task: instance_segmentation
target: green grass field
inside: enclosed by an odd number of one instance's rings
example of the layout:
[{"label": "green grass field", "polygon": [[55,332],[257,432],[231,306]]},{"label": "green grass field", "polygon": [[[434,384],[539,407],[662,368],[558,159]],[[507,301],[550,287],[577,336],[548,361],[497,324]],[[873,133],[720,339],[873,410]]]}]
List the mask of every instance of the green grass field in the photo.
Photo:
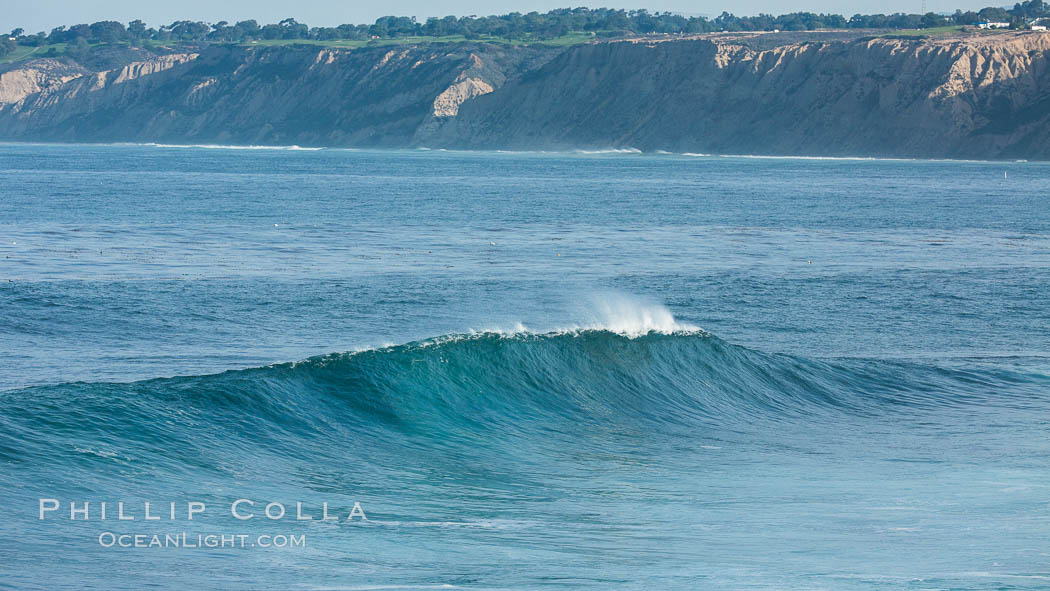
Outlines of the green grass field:
[{"label": "green grass field", "polygon": [[[475,42],[496,43],[512,45],[528,45],[569,46],[594,41],[597,37],[589,33],[574,32],[561,37],[549,39],[510,39],[499,37],[483,36],[475,40],[469,40],[461,35],[437,37],[427,36],[417,36],[388,39],[360,40],[320,40],[300,39],[278,40],[260,40],[242,44],[246,46],[275,46],[310,45],[322,47],[351,48],[428,43],[450,43]],[[61,43],[36,47],[18,46],[16,50],[0,58],[0,64],[12,63],[40,57],[65,55],[68,44]],[[167,43],[169,47],[178,43]],[[154,45],[166,45],[158,42]]]},{"label": "green grass field", "polygon": [[0,63],[8,63],[15,62],[30,58],[39,55],[41,55],[46,51],[46,47],[36,47],[19,46],[12,52],[1,57],[0,58]]},{"label": "green grass field", "polygon": [[249,46],[275,46],[298,45],[312,45],[326,47],[351,48],[370,46],[398,45],[428,43],[458,43],[472,41],[476,42],[495,43],[514,45],[527,45],[532,44],[556,46],[566,46],[584,43],[595,40],[597,36],[583,32],[574,32],[560,37],[549,39],[509,39],[501,37],[482,36],[474,40],[469,40],[461,35],[444,36],[440,37],[426,36],[412,36],[389,39],[359,40],[319,40],[299,39],[277,40],[260,40],[242,44]]},{"label": "green grass field", "polygon": [[[66,54],[68,44],[64,43],[59,43],[36,47],[18,46],[16,50],[0,58],[0,64],[11,63],[25,60],[33,58],[58,56]],[[53,47],[54,53],[49,55],[49,52]],[[93,48],[99,45],[92,45]]]},{"label": "green grass field", "polygon": [[[387,39],[359,40],[321,40],[299,39],[277,40],[259,40],[241,44],[245,46],[277,46],[306,45],[337,48],[354,48],[412,44],[478,42],[517,45],[569,46],[591,42],[606,38],[588,32],[572,32],[561,37],[546,39],[535,38],[511,39],[501,37],[483,36],[472,41],[461,35],[436,37],[430,36],[416,36]],[[36,47],[18,46],[16,50],[0,58],[0,65],[48,55],[64,55],[67,51],[67,44],[62,43]],[[965,28],[961,26],[947,26],[938,28],[903,30],[884,33],[882,37],[898,37],[931,38],[946,37],[963,32]],[[165,43],[156,42],[155,45],[179,46],[178,43]]]},{"label": "green grass field", "polygon": [[894,31],[883,35],[885,37],[942,37],[957,34],[963,31],[965,27],[953,25],[954,26],[948,26],[923,29],[915,29]]}]

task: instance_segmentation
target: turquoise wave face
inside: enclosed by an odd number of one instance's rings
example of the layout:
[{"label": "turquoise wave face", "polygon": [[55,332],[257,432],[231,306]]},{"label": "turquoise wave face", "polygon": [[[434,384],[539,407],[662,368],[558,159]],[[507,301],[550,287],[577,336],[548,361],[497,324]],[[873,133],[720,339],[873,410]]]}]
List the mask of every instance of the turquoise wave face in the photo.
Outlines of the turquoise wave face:
[{"label": "turquoise wave face", "polygon": [[[128,467],[183,469],[179,462],[189,453],[200,467],[222,472],[223,455],[217,451],[258,446],[289,457],[323,445],[365,445],[374,450],[408,447],[476,449],[479,445],[512,454],[521,444],[557,456],[561,444],[616,430],[648,437],[672,436],[699,429],[714,436],[793,423],[809,427],[826,421],[877,420],[929,420],[928,413],[995,405],[1007,409],[1043,408],[1047,376],[995,369],[962,371],[909,363],[865,360],[818,361],[753,351],[699,331],[626,336],[603,329],[544,333],[450,335],[404,345],[311,358],[304,361],[210,375],[167,378],[125,384],[75,383],[8,391],[1,414],[6,428],[0,438],[0,457],[11,463],[78,466],[73,457],[54,456],[56,439],[81,450],[109,446],[128,458]],[[93,478],[94,465],[73,480]]]},{"label": "turquoise wave face", "polygon": [[[857,559],[880,527],[906,542],[908,528],[920,527],[951,552],[970,557],[975,550],[955,535],[957,496],[991,494],[971,483],[1031,472],[1024,462],[1000,462],[1006,452],[1048,453],[1042,422],[1050,377],[995,368],[963,371],[929,365],[869,360],[818,361],[755,351],[702,332],[650,333],[629,337],[603,329],[555,333],[451,335],[419,342],[218,374],[123,383],[74,383],[5,392],[0,421],[1,484],[20,505],[35,508],[41,498],[69,501],[121,499],[142,519],[141,503],[150,501],[166,515],[169,500],[177,500],[180,519],[147,529],[205,534],[216,531],[308,535],[312,545],[297,560],[331,569],[333,555],[346,562],[321,578],[416,585],[420,578],[402,566],[418,557],[443,569],[437,584],[470,586],[472,579],[439,565],[466,565],[503,587],[530,587],[532,570],[561,555],[564,575],[599,587],[611,580],[639,590],[659,583],[659,577],[636,575],[716,559],[729,563],[762,542],[776,555],[789,555],[799,543],[816,550],[792,564],[800,572],[815,568],[831,554]],[[7,527],[22,540],[43,546],[58,540],[89,546],[69,559],[74,572],[108,556],[93,537],[143,530],[142,521],[113,522],[105,521],[36,520],[21,514]],[[272,500],[318,515],[323,502],[346,509],[359,502],[368,521],[332,523],[233,519],[225,508],[247,494],[257,515]],[[265,584],[282,574],[271,553],[242,552],[233,554],[252,575],[211,562],[190,577],[204,585]],[[876,573],[857,579],[844,567],[825,576],[843,588],[872,584]],[[1012,545],[1044,535],[1035,523],[1010,522]],[[1009,437],[995,432],[975,448],[968,436],[990,421],[1009,426]],[[856,528],[837,515],[859,504],[868,508],[867,526]],[[181,520],[187,498],[217,509],[193,521]],[[176,568],[184,553],[146,553],[161,568]],[[754,575],[723,572],[721,583],[743,585]],[[15,560],[27,579],[42,577],[37,565]],[[593,561],[608,561],[607,578],[593,579]],[[514,570],[492,555],[516,551]],[[944,585],[966,577],[948,569],[939,579]],[[825,523],[830,532],[799,529],[802,523]],[[973,517],[981,527],[998,527],[991,515]],[[695,566],[682,577],[703,579],[705,566]],[[382,573],[361,577],[361,559]],[[856,490],[857,480],[881,482],[879,487]],[[77,585],[73,574],[58,576],[58,584]],[[1022,504],[1038,500],[1035,492],[1019,497]],[[909,567],[929,568],[920,556]]]}]

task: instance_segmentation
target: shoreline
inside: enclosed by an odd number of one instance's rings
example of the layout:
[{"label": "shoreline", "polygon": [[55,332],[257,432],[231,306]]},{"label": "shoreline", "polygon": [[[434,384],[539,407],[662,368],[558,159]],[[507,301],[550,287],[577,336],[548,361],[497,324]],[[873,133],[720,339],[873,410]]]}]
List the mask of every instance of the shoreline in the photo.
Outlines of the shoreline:
[{"label": "shoreline", "polygon": [[328,152],[367,152],[446,153],[490,155],[601,156],[675,157],[693,159],[795,160],[816,161],[968,163],[983,164],[1050,164],[1050,160],[1008,159],[997,160],[985,159],[905,157],[790,155],[768,154],[732,154],[685,152],[674,152],[662,150],[645,151],[635,148],[580,148],[568,150],[548,150],[472,149],[429,147],[425,146],[391,148],[373,147],[312,146],[294,145],[185,144],[150,142],[61,142],[0,140],[0,146],[108,147],[141,147],[145,148],[247,151]]}]

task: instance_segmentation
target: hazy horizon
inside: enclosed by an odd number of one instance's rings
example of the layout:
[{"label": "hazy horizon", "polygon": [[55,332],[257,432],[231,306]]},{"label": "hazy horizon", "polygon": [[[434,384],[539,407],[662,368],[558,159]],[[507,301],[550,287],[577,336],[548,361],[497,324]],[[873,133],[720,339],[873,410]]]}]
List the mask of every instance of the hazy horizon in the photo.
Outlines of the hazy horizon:
[{"label": "hazy horizon", "polygon": [[[510,12],[544,11],[574,5],[675,12],[690,16],[696,15],[713,17],[725,11],[741,16],[763,13],[781,14],[800,11],[838,13],[843,15],[904,12],[917,13],[923,8],[922,0],[861,1],[845,4],[828,0],[747,0],[736,2],[705,0],[699,3],[682,0],[641,0],[634,2],[592,2],[581,4],[561,1],[531,0],[484,2],[473,0],[453,0],[439,4],[414,0],[397,0],[380,4],[360,5],[327,0],[289,6],[282,2],[258,2],[235,0],[221,4],[192,0],[176,3],[144,3],[127,0],[99,0],[89,5],[67,0],[40,0],[32,4],[18,3],[8,7],[0,18],[0,31],[23,28],[27,33],[46,32],[58,26],[113,20],[125,23],[139,18],[154,28],[180,20],[215,22],[254,19],[262,24],[273,23],[290,17],[313,26],[371,23],[384,15],[413,16],[422,21],[431,16],[504,14]],[[977,0],[926,0],[926,10],[937,12],[982,8],[996,3]]]}]

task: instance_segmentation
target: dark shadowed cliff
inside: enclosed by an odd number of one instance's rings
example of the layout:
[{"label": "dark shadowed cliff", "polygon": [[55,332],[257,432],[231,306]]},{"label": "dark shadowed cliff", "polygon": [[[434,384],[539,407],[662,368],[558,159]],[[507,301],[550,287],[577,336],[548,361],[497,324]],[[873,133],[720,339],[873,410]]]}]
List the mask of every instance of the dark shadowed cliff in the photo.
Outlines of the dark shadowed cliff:
[{"label": "dark shadowed cliff", "polygon": [[686,40],[597,43],[566,48],[516,47],[486,44],[423,45],[353,49],[212,47],[198,53],[169,54],[95,73],[75,64],[38,60],[0,71],[0,139],[19,140],[282,144],[341,146],[414,146],[519,149],[629,148],[714,153],[1050,159],[1050,33],[1006,33],[944,40],[831,38],[801,43],[777,43],[773,36],[750,40],[716,36]]},{"label": "dark shadowed cliff", "polygon": [[[173,54],[103,72],[87,74],[37,90],[0,107],[0,138],[57,141],[211,142],[245,144],[274,144],[390,146],[408,146],[442,120],[456,115],[462,102],[502,85],[507,77],[554,56],[550,50],[484,45],[455,44],[342,50],[311,47],[275,47],[271,48],[213,47],[196,54]],[[42,59],[25,65],[21,70],[40,69]],[[0,90],[5,79],[14,72],[0,73]]]},{"label": "dark shadowed cliff", "polygon": [[629,147],[651,150],[733,153],[955,157],[1050,157],[1050,68],[1047,63],[1050,35],[1029,34],[968,41],[941,42],[885,39],[791,45],[758,52],[740,45],[715,43],[705,40],[655,43],[616,43],[593,45],[568,52],[498,93],[465,104],[458,119],[440,133],[438,143],[480,148],[579,147]]}]

